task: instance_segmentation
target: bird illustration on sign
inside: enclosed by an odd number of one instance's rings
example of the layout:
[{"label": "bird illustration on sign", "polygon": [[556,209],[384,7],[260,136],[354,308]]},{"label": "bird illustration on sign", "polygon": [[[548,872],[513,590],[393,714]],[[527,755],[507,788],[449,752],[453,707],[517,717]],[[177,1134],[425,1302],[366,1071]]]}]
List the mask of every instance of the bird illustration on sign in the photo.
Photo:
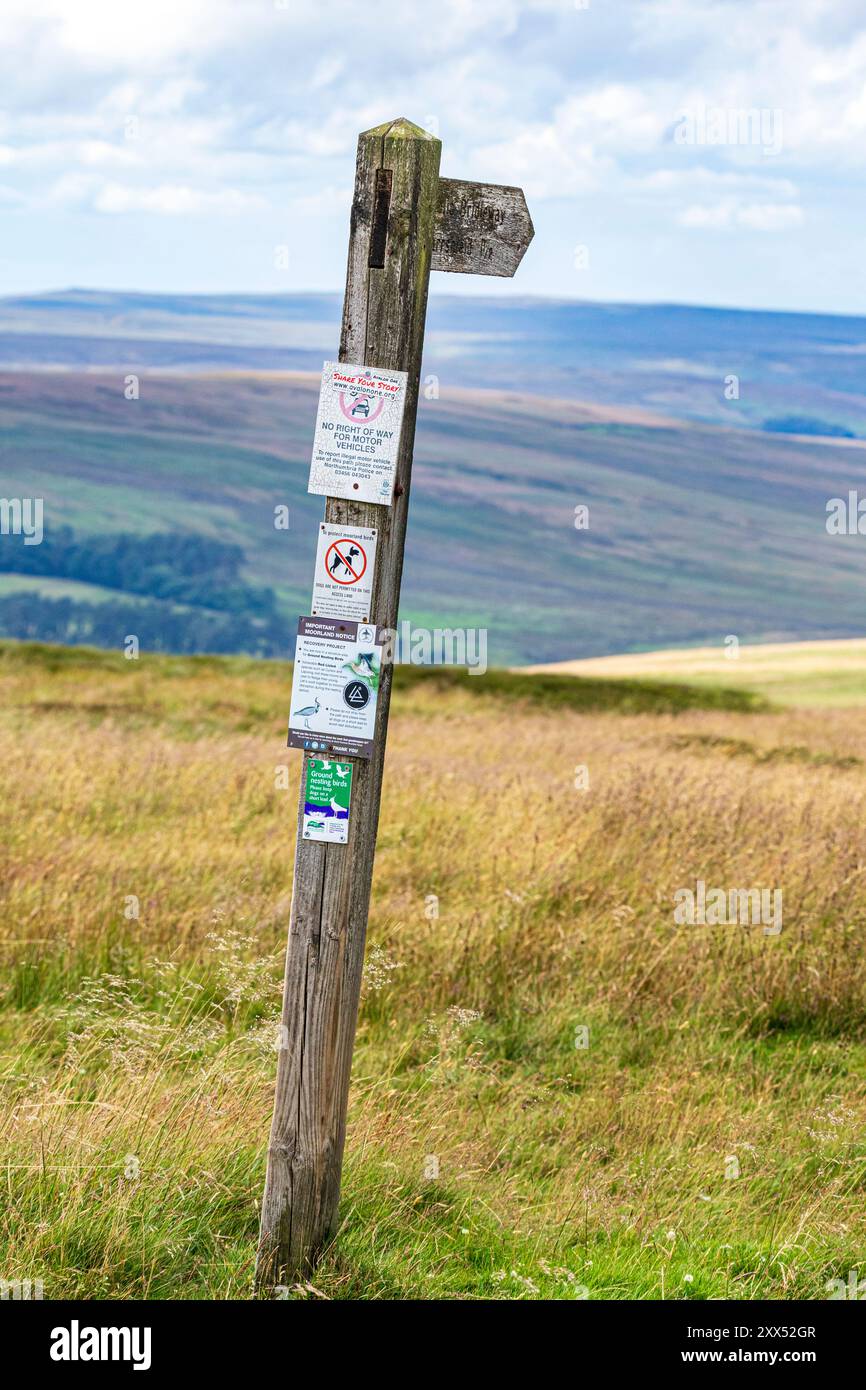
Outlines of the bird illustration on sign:
[{"label": "bird illustration on sign", "polygon": [[343,666],[344,670],[359,678],[373,690],[377,690],[379,673],[375,652],[359,652],[354,660],[345,662]]},{"label": "bird illustration on sign", "polygon": [[293,711],[294,715],[303,719],[305,723],[306,728],[310,729],[309,719],[317,714],[320,708],[320,702],[317,696],[313,705],[306,706]]}]

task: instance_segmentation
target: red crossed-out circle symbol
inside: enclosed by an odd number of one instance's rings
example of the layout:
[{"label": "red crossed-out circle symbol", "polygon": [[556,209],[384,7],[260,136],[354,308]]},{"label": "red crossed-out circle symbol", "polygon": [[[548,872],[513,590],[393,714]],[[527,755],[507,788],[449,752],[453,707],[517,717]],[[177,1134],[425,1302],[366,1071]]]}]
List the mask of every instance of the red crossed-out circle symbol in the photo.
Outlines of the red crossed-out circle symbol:
[{"label": "red crossed-out circle symbol", "polygon": [[355,584],[363,577],[367,567],[367,553],[359,541],[342,538],[333,542],[326,551],[324,561],[326,572],[329,579],[343,586]]},{"label": "red crossed-out circle symbol", "polygon": [[347,393],[339,392],[339,402],[341,410],[345,417],[354,423],[370,424],[378,418],[384,408],[385,400],[383,396],[378,399],[356,388],[347,398]]}]

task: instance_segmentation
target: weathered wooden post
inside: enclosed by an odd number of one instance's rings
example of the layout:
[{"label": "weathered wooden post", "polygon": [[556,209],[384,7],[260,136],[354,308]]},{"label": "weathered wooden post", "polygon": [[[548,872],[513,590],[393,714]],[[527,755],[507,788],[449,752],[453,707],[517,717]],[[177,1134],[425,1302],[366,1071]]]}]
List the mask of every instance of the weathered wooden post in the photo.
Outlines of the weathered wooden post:
[{"label": "weathered wooden post", "polygon": [[[325,1242],[336,1230],[351,1062],[362,974],[393,666],[383,661],[379,682],[374,743],[371,756],[354,760],[347,843],[310,842],[302,837],[308,752],[303,754],[298,834],[274,1110],[262,1211],[256,1279],[259,1289],[309,1274]],[[359,136],[339,361],[407,373],[403,419],[391,505],[328,496],[324,521],[350,527],[376,527],[377,538],[369,619],[379,628],[396,629],[397,623],[429,275],[432,268],[512,276],[534,231],[520,190],[439,179],[441,141],[402,118]]]}]

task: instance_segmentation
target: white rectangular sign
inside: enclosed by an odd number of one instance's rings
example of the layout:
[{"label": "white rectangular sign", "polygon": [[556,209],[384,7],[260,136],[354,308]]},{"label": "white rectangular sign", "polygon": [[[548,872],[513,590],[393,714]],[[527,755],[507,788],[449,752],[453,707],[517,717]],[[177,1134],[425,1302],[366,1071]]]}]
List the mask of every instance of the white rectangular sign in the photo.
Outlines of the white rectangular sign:
[{"label": "white rectangular sign", "polygon": [[405,404],[407,372],[340,363],[324,362],[308,491],[313,494],[391,505],[396,465]]},{"label": "white rectangular sign", "polygon": [[348,527],[329,523],[320,523],[311,609],[311,615],[351,619],[361,622],[369,622],[377,535],[377,528]]},{"label": "white rectangular sign", "polygon": [[377,629],[374,625],[333,618],[302,617],[299,621],[293,676],[288,746],[310,751],[334,753],[340,756],[370,757],[372,752],[385,629]]}]

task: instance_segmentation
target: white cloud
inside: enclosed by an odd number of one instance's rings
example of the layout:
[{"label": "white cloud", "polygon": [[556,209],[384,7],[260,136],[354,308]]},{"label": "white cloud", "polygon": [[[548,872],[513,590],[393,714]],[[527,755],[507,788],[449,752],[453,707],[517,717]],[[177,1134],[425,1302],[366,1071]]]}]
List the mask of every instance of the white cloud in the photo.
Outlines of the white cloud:
[{"label": "white cloud", "polygon": [[799,205],[791,203],[748,203],[732,197],[709,204],[692,204],[684,209],[678,219],[681,225],[688,228],[715,230],[733,228],[746,228],[756,231],[776,232],[801,225],[804,219],[803,210]]},{"label": "white cloud", "polygon": [[778,231],[801,225],[805,219],[802,208],[796,204],[744,204],[737,209],[737,221],[739,225],[759,231]]},{"label": "white cloud", "polygon": [[332,85],[344,70],[346,65],[346,58],[338,54],[329,54],[323,56],[315,66],[310,78],[310,85],[313,90],[319,90]]},{"label": "white cloud", "polygon": [[666,113],[653,106],[640,91],[620,84],[609,84],[568,99],[555,109],[551,119],[518,129],[507,139],[480,147],[474,165],[487,171],[486,178],[520,183],[535,197],[562,197],[588,192],[614,169],[616,156],[651,151],[660,146],[667,122]]},{"label": "white cloud", "polygon": [[351,205],[353,190],[352,185],[338,186],[330,185],[324,189],[294,198],[290,204],[293,211],[304,215],[317,216],[333,214],[346,214]]},{"label": "white cloud", "polygon": [[144,66],[167,60],[194,46],[200,49],[220,44],[240,23],[244,10],[249,20],[262,7],[247,0],[221,0],[147,0],[147,5],[130,0],[10,0],[4,0],[0,15],[0,41],[6,44],[23,42],[30,30],[40,44],[78,60],[90,69]]},{"label": "white cloud", "polygon": [[[120,212],[169,216],[179,246],[184,216],[251,214],[246,246],[270,247],[290,217],[293,245],[317,238],[303,226],[306,215],[334,221],[343,216],[358,132],[400,114],[437,131],[443,139],[443,173],[523,185],[532,204],[539,236],[532,256],[544,256],[545,219],[568,241],[594,234],[593,267],[603,267],[606,248],[617,244],[616,266],[643,260],[650,235],[663,250],[690,243],[689,230],[719,227],[744,240],[766,231],[806,235],[820,215],[838,225],[857,205],[866,128],[866,12],[859,0],[622,0],[595,0],[582,12],[569,0],[442,0],[437,8],[410,0],[372,29],[349,0],[315,6],[266,0],[0,0],[0,163],[18,227],[43,227],[46,208],[55,220],[57,242],[72,253],[72,237]],[[705,109],[782,111],[784,138],[777,153],[749,144],[676,146],[670,136],[679,111]],[[197,222],[189,243],[201,240]]]},{"label": "white cloud", "polygon": [[734,192],[780,200],[793,201],[799,197],[799,187],[792,180],[753,172],[747,169],[712,169],[704,166],[684,168],[665,167],[635,178],[633,182],[636,188],[659,193],[693,194],[697,188],[706,194],[727,194]]},{"label": "white cloud", "polygon": [[194,215],[205,213],[237,213],[263,206],[263,200],[255,195],[246,194],[238,190],[225,188],[211,192],[174,184],[166,184],[155,187],[136,187],[110,183],[102,187],[94,196],[93,205],[97,211],[107,213],[145,212],[171,216]]},{"label": "white cloud", "polygon": [[[448,142],[447,163],[457,156],[474,176],[524,182],[535,197],[575,196],[638,174],[649,177],[660,164],[676,112],[704,105],[725,109],[784,109],[789,168],[825,152],[844,163],[859,157],[866,128],[866,14],[857,25],[845,0],[826,0],[819,19],[808,0],[789,0],[782,24],[777,0],[729,1],[723,12],[709,0],[647,0],[639,6],[616,0],[579,12],[565,0],[442,0],[433,23],[422,0],[403,0],[400,25],[386,26],[372,46],[356,47],[357,8],[346,0],[310,8],[292,0],[152,0],[147,6],[116,0],[3,0],[0,28],[8,53],[3,103],[18,114],[16,142],[36,159],[51,146],[65,164],[142,164],[152,183],[199,187],[202,149],[208,151],[208,175],[246,182],[238,167],[246,158],[252,183],[281,177],[260,155],[281,159],[283,176],[309,184],[334,177],[316,163],[349,160],[357,131],[397,113],[438,124]],[[123,148],[123,125],[130,116],[139,120],[143,141],[135,155]],[[581,71],[577,64],[586,37],[601,47],[600,61]],[[744,151],[724,148],[712,152],[719,169],[735,167]]]}]

